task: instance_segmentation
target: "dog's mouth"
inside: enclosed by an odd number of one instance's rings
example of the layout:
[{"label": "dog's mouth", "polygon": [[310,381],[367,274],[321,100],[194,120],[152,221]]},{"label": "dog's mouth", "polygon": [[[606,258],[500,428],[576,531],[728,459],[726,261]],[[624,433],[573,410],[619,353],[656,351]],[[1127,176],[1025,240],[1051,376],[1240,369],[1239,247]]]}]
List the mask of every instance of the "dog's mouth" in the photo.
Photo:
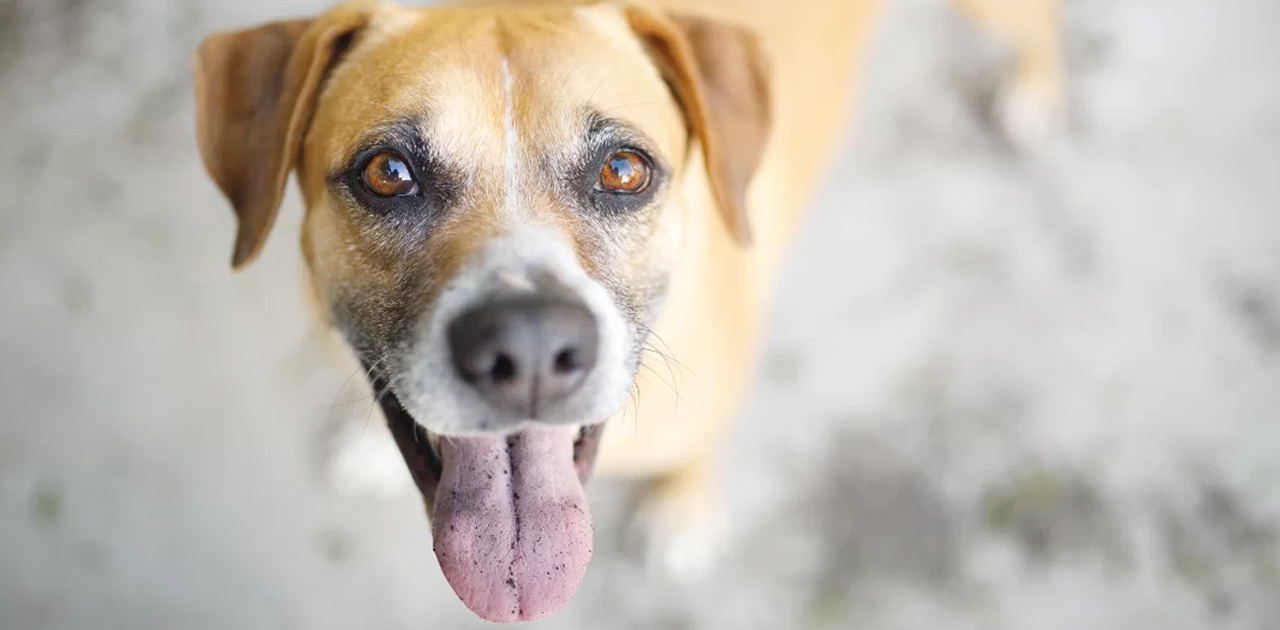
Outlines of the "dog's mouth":
[{"label": "dog's mouth", "polygon": [[[443,438],[428,431],[414,420],[410,414],[402,407],[394,394],[386,392],[379,399],[394,437],[417,486],[431,508],[439,485],[443,466],[439,445]],[[604,429],[604,423],[578,426],[572,442],[573,464],[580,482],[585,484],[590,477],[596,456],[600,438]]]},{"label": "dog's mouth", "polygon": [[592,525],[583,488],[591,472],[604,424],[575,427],[532,426],[510,435],[447,437],[432,434],[415,421],[384,383],[373,383],[394,438],[431,515],[435,551],[445,577],[466,606],[489,622],[538,620],[559,610],[576,591],[592,555]]}]

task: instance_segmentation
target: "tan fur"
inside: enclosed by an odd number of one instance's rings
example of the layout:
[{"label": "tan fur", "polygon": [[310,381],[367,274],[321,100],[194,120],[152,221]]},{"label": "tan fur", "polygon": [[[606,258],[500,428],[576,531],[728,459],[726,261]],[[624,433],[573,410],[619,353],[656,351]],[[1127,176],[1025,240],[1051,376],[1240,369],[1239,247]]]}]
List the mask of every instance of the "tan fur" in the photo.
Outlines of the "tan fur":
[{"label": "tan fur", "polygon": [[[522,181],[520,219],[548,227],[572,244],[588,273],[621,285],[621,292],[643,304],[655,272],[666,277],[665,300],[650,343],[666,357],[648,352],[636,381],[640,399],[610,421],[597,471],[657,480],[649,500],[668,529],[697,528],[715,506],[714,460],[750,378],[768,292],[783,254],[844,128],[867,39],[882,6],[877,0],[664,0],[639,6],[597,5],[556,12],[528,2],[490,3],[481,8],[412,10],[372,3],[354,3],[310,21],[212,38],[201,48],[199,136],[206,165],[236,207],[242,222],[234,261],[245,264],[260,250],[295,155],[306,203],[303,248],[321,305],[346,304],[378,330],[396,328],[406,313],[430,303],[448,278],[491,236],[513,220],[504,198],[504,117],[500,68],[509,63],[518,95],[513,122],[523,132],[522,161],[574,142],[575,120],[563,103],[581,100],[642,130],[669,161],[673,175],[662,208],[605,232],[565,209],[542,181]],[[428,134],[460,165],[470,190],[455,213],[441,219],[412,249],[394,244],[397,238],[334,198],[328,181],[370,130],[400,118],[426,115]],[[1062,95],[1056,5],[1053,0],[956,0],[975,18],[1007,36],[1023,54],[1016,81],[1058,103]],[[284,68],[276,80],[260,79],[265,95],[243,95],[222,88],[231,73],[268,74]],[[358,27],[357,44],[320,80],[335,42]],[[245,98],[267,98],[279,105],[246,117]],[[394,299],[407,277],[420,278],[400,303]],[[292,41],[293,57],[281,60],[281,37]],[[557,40],[555,56],[540,53],[547,37]],[[240,52],[267,51],[246,61]]]}]

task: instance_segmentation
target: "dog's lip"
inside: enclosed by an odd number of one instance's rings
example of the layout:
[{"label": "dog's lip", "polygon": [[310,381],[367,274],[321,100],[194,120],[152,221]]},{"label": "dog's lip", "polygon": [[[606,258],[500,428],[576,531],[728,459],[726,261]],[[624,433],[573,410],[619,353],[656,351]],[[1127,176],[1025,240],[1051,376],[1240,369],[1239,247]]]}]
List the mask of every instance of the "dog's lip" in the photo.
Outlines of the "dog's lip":
[{"label": "dog's lip", "polygon": [[389,392],[385,392],[377,399],[383,410],[389,428],[415,483],[429,505],[439,483],[443,464],[435,450],[431,446],[428,434],[403,407],[395,395]]},{"label": "dog's lip", "polygon": [[[374,386],[382,393],[378,399],[394,438],[415,483],[430,509],[440,482],[443,465],[439,452],[439,440],[448,438],[429,431],[419,424],[401,404],[393,392],[375,382]],[[574,466],[580,481],[585,484],[590,478],[605,423],[583,424],[577,432],[573,448]]]}]

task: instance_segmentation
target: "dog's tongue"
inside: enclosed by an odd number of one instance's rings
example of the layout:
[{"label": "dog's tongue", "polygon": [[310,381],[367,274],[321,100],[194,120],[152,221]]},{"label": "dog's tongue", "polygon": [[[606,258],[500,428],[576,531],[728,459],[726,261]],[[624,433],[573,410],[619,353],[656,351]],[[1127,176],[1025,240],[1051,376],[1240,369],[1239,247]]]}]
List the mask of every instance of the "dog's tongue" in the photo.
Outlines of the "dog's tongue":
[{"label": "dog's tongue", "polygon": [[446,438],[441,444],[442,473],[435,500],[433,523],[434,548],[444,575],[464,604],[485,620],[501,622],[539,619],[557,611],[572,597],[584,575],[592,553],[592,526],[584,491],[573,462],[574,430],[538,427],[507,437]]}]

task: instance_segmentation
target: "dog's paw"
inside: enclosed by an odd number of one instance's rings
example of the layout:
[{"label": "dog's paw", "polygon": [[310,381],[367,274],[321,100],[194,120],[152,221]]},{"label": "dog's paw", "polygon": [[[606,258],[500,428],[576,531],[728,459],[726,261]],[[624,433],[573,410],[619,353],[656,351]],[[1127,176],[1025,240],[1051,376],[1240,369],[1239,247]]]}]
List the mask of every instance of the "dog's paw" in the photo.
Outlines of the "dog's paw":
[{"label": "dog's paw", "polygon": [[729,542],[729,529],[723,512],[716,501],[705,496],[676,492],[662,486],[655,486],[642,500],[634,513],[631,525],[630,538],[651,577],[679,583],[695,582],[709,577],[713,573]]},{"label": "dog's paw", "polygon": [[327,483],[337,494],[350,497],[389,498],[412,492],[414,486],[401,454],[389,430],[381,426],[368,426],[352,423],[343,427],[334,438],[326,468]]},{"label": "dog's paw", "polygon": [[995,106],[996,119],[1005,138],[1015,147],[1021,150],[1036,150],[1061,137],[1065,132],[1066,115],[1065,108],[1059,89],[1049,81],[1022,81],[1012,81],[1001,90]]}]

